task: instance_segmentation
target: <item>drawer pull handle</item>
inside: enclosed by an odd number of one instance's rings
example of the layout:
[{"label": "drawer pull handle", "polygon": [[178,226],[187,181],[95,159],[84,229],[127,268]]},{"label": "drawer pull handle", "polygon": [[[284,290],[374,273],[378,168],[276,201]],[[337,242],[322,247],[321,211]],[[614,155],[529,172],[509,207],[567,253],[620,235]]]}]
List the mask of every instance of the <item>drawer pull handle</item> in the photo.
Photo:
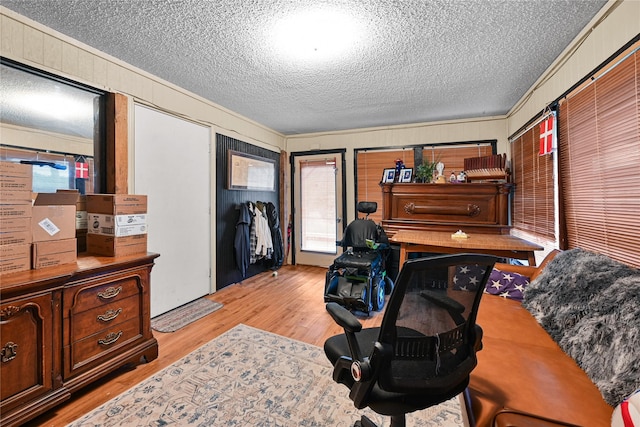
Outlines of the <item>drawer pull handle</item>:
[{"label": "drawer pull handle", "polygon": [[115,343],[122,336],[123,332],[124,331],[120,331],[117,333],[111,333],[107,334],[105,338],[103,339],[98,340],[98,344],[103,345],[110,345]]},{"label": "drawer pull handle", "polygon": [[117,310],[110,309],[108,310],[103,314],[97,316],[97,320],[104,322],[108,322],[113,320],[118,317],[118,315],[122,312],[122,308],[118,308]]},{"label": "drawer pull handle", "polygon": [[98,293],[98,296],[103,299],[110,299],[116,297],[122,290],[122,286],[116,287],[118,288],[110,287],[108,288],[103,292]]},{"label": "drawer pull handle", "polygon": [[18,346],[16,343],[12,342],[7,342],[0,352],[1,354],[1,361],[4,363],[8,362],[14,359],[17,355],[17,350]]}]

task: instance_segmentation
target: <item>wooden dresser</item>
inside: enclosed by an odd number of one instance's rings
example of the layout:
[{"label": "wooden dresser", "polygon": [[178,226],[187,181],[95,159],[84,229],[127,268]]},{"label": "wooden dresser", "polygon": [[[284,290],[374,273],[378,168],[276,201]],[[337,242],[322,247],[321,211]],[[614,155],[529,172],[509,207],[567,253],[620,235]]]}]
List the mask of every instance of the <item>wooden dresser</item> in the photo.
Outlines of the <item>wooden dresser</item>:
[{"label": "wooden dresser", "polygon": [[75,391],[104,375],[124,365],[150,361],[158,357],[158,346],[150,325],[150,273],[158,254],[150,254],[115,258],[79,255],[77,265],[73,264],[0,276],[0,426],[19,425],[64,401]]},{"label": "wooden dresser", "polygon": [[451,183],[435,184],[413,183],[391,183],[382,185],[382,226],[391,238],[397,230],[414,230],[455,232],[460,229],[466,232],[488,234],[509,234],[510,229],[509,210],[509,196],[514,184],[506,183]]}]

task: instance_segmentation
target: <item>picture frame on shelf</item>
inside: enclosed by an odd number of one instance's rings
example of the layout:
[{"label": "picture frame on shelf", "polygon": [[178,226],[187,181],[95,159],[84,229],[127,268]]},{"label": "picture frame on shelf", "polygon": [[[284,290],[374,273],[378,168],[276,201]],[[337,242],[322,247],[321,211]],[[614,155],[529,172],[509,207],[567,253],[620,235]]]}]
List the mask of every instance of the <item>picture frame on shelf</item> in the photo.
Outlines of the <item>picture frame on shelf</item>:
[{"label": "picture frame on shelf", "polygon": [[393,168],[384,169],[384,170],[382,178],[382,183],[393,183],[395,179],[395,169]]},{"label": "picture frame on shelf", "polygon": [[413,168],[405,168],[400,170],[400,173],[399,182],[404,183],[408,183],[412,182],[413,172]]}]

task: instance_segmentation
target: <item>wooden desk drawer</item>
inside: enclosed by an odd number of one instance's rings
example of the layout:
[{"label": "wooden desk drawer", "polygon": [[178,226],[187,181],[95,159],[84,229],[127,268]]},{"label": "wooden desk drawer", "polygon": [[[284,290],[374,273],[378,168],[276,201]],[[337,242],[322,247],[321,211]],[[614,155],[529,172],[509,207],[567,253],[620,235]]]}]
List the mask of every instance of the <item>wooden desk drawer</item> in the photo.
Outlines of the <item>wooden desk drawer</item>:
[{"label": "wooden desk drawer", "polygon": [[102,305],[120,301],[129,297],[140,293],[139,280],[139,276],[130,276],[111,280],[98,286],[89,284],[83,287],[78,286],[64,290],[64,298],[65,312],[67,308],[72,312],[77,314],[94,308]]},{"label": "wooden desk drawer", "polygon": [[120,298],[113,302],[101,305],[92,309],[76,314],[72,313],[70,325],[72,329],[70,339],[72,343],[83,339],[91,335],[106,329],[113,329],[118,325],[126,321],[140,316],[141,310],[140,295],[133,295],[125,299]]},{"label": "wooden desk drawer", "polygon": [[73,370],[80,368],[81,366],[94,360],[102,358],[142,337],[140,318],[136,317],[112,327],[103,330],[71,344],[70,348],[71,368]]}]

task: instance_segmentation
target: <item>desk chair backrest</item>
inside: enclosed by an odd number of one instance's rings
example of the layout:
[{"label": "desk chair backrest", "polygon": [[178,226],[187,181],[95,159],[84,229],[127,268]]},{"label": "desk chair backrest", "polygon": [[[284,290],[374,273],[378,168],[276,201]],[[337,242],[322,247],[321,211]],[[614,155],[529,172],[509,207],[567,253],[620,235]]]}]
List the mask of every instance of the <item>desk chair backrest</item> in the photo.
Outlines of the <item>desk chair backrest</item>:
[{"label": "desk chair backrest", "polygon": [[[484,288],[496,260],[494,256],[471,254],[437,256],[406,261],[400,273],[386,310],[380,330],[379,342],[389,353],[389,361],[381,366],[377,382],[384,391],[405,393],[438,391],[467,380],[470,373],[477,363],[476,352],[479,348],[482,331],[476,324],[476,314]],[[478,285],[472,289],[455,285],[460,275],[473,273]]]}]

